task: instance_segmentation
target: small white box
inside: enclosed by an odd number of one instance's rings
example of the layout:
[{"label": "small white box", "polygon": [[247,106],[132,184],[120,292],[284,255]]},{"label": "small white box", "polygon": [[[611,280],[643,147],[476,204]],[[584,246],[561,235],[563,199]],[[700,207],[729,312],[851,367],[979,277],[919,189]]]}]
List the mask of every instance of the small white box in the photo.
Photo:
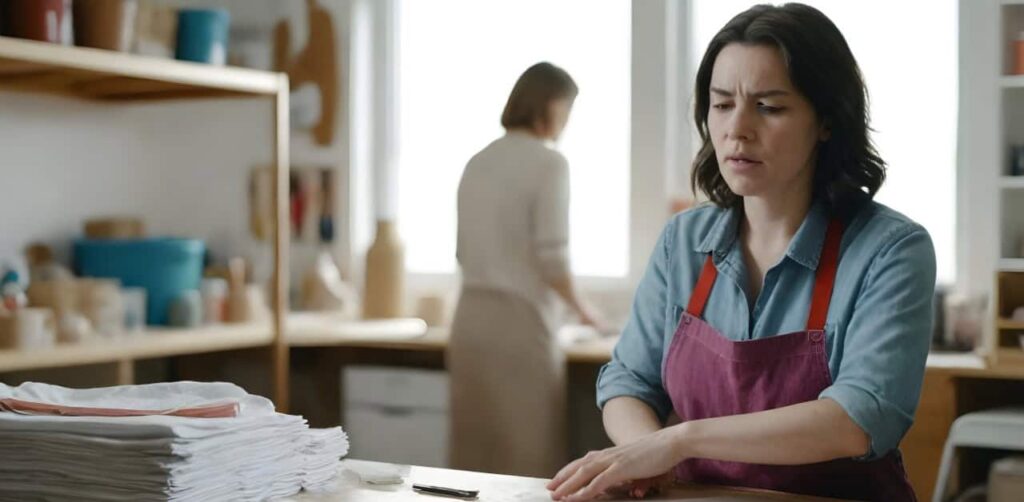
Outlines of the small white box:
[{"label": "small white box", "polygon": [[1024,457],[1017,456],[1004,458],[993,463],[989,476],[989,489],[988,502],[1020,502],[1024,493]]}]

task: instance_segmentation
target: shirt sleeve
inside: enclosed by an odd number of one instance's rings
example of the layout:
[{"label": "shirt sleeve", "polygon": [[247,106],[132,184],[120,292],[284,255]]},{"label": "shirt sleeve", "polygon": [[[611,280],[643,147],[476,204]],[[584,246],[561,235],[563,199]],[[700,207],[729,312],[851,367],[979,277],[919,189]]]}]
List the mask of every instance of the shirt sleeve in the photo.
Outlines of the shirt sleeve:
[{"label": "shirt sleeve", "polygon": [[665,320],[670,304],[667,299],[668,258],[671,254],[672,245],[671,236],[675,227],[674,219],[663,230],[636,291],[629,318],[622,334],[613,352],[611,361],[601,368],[597,381],[597,404],[600,409],[613,397],[630,396],[640,399],[650,406],[664,423],[671,410],[671,403],[662,383],[661,366],[663,355]]},{"label": "shirt sleeve", "polygon": [[570,272],[568,253],[569,209],[570,188],[568,166],[564,157],[556,153],[557,157],[546,177],[541,178],[532,210],[533,242],[537,262],[544,278],[555,279],[567,276]]},{"label": "shirt sleeve", "polygon": [[870,451],[861,460],[875,459],[883,456],[896,447],[912,424],[919,398],[931,336],[936,266],[933,244],[926,230],[918,225],[901,228],[878,253],[871,264],[858,297],[841,346],[835,349],[844,351],[834,384],[822,392],[819,397],[833,399],[844,409],[854,422],[870,436]]}]

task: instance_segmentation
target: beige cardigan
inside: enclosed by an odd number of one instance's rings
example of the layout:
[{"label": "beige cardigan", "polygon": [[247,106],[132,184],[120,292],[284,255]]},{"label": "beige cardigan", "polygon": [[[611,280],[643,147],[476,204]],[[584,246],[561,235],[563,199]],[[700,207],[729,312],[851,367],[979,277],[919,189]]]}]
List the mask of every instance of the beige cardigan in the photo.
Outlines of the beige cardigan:
[{"label": "beige cardigan", "polygon": [[457,258],[461,267],[463,286],[498,290],[518,295],[537,307],[549,327],[556,327],[559,314],[555,293],[546,285],[545,279],[569,275],[568,245],[569,173],[566,159],[542,140],[522,132],[512,131],[488,145],[467,163],[458,191],[458,221]]}]

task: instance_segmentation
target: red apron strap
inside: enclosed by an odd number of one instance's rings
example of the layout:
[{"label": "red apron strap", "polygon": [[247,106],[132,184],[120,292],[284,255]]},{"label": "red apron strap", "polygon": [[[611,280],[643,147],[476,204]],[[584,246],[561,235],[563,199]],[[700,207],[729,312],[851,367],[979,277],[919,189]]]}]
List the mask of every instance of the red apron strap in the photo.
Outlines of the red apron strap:
[{"label": "red apron strap", "polygon": [[807,323],[807,331],[823,331],[825,326],[837,270],[839,259],[840,244],[843,231],[842,225],[839,221],[834,219],[829,224],[826,235],[816,274],[812,303]]},{"label": "red apron strap", "polygon": [[714,265],[711,254],[709,254],[706,260],[697,283],[689,301],[687,312],[696,317],[702,317],[703,312],[712,288],[717,276],[717,270]]}]

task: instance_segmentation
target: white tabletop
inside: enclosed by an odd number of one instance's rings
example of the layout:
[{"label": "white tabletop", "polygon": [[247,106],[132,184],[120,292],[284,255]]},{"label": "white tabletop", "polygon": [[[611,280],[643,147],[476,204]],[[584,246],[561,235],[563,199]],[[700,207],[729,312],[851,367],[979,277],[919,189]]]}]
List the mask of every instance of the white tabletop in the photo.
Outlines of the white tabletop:
[{"label": "white tabletop", "polygon": [[[362,483],[357,475],[349,469],[364,466],[382,465],[377,463],[357,460],[343,460],[338,488],[330,493],[318,494],[302,494],[284,500],[295,502],[439,502],[459,500],[420,494],[412,491],[412,483],[479,491],[479,502],[544,502],[552,500],[545,487],[547,480],[541,479],[412,466],[403,484],[397,485],[376,486]],[[832,499],[806,497],[759,491],[693,486],[684,486],[673,489],[670,493],[648,500],[674,501],[737,502],[778,501],[783,500],[801,502],[824,501]]]}]

